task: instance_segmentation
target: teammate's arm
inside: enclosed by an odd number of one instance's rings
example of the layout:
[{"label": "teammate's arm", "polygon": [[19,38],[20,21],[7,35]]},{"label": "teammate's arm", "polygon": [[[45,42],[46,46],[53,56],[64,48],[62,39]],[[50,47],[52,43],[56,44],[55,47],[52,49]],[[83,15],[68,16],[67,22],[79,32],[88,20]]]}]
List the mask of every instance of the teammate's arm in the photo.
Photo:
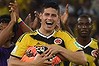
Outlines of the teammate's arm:
[{"label": "teammate's arm", "polygon": [[99,66],[99,42],[99,38],[97,38],[98,42],[97,40],[98,48],[98,49],[97,49],[95,54],[94,57],[96,58],[94,62],[95,62],[96,66]]},{"label": "teammate's arm", "polygon": [[25,62],[19,61],[21,60],[15,57],[11,56],[10,57],[10,58],[8,62],[8,66],[47,66],[52,64],[53,63],[49,61],[46,59],[52,58],[50,56],[46,57],[44,57],[44,54],[40,54],[42,55],[37,55],[36,59],[35,59],[31,62]]},{"label": "teammate's arm", "polygon": [[4,43],[5,45],[5,42],[10,38],[8,37],[12,35],[10,35],[13,29],[14,24],[15,26],[16,20],[15,14],[12,10],[11,15],[11,20],[7,26],[8,27],[4,28],[0,34],[0,45],[1,47]]},{"label": "teammate's arm", "polygon": [[65,30],[69,32],[70,34],[74,36],[74,35],[68,24],[68,18],[69,14],[68,9],[69,5],[67,3],[65,10],[65,11],[61,17],[61,25],[63,28],[63,30]]},{"label": "teammate's arm", "polygon": [[44,53],[47,53],[47,57],[49,55],[59,54],[61,55],[66,59],[64,60],[68,60],[77,64],[79,64],[84,65],[87,61],[85,55],[84,57],[84,52],[83,51],[73,52],[62,47],[54,44],[52,45],[47,46],[48,48],[48,50]]},{"label": "teammate's arm", "polygon": [[18,3],[15,1],[14,3],[10,3],[9,7],[14,9],[14,11],[16,14],[16,19],[18,20],[19,28],[20,29],[22,29],[23,33],[32,31],[32,30],[29,26],[25,24],[21,18],[20,19],[19,14]]}]

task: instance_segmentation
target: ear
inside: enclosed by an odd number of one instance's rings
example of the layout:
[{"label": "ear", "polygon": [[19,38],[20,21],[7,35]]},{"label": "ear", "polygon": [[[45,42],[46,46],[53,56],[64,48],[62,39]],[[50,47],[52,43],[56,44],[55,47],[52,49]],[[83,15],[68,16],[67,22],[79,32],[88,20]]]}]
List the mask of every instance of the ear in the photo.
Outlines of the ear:
[{"label": "ear", "polygon": [[39,16],[40,19],[42,19],[42,13],[40,13]]},{"label": "ear", "polygon": [[77,26],[78,27],[76,23],[75,28],[75,30],[77,30]]},{"label": "ear", "polygon": [[93,29],[93,23],[91,26],[91,29]]}]

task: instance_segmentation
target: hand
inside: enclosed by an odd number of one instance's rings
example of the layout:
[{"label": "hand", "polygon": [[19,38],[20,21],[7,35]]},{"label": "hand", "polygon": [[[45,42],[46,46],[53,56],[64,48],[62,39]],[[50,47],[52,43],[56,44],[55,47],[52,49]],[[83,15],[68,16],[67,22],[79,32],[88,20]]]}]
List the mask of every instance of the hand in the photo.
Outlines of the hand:
[{"label": "hand", "polygon": [[13,10],[16,14],[16,19],[20,18],[19,17],[19,13],[18,4],[16,1],[16,0],[13,2],[15,3],[11,3],[9,4],[10,10],[8,11],[12,11],[13,8]]},{"label": "hand", "polygon": [[17,22],[16,19],[16,14],[13,10],[13,8],[12,8],[10,16],[11,16],[11,21],[9,22],[13,22],[15,24]]},{"label": "hand", "polygon": [[61,17],[61,21],[62,21],[64,25],[66,21],[67,21],[69,13],[68,12],[68,3],[66,6],[66,9],[64,13]]},{"label": "hand", "polygon": [[29,15],[26,17],[24,22],[28,25],[31,26],[28,24],[32,23],[31,16],[31,14],[27,14]]},{"label": "hand", "polygon": [[51,44],[53,45],[48,45],[45,47],[49,48],[44,52],[46,55],[47,56],[52,56],[58,54],[60,52],[61,48],[64,48],[60,46],[55,44]]},{"label": "hand", "polygon": [[35,11],[34,10],[35,17],[39,18],[39,12]]},{"label": "hand", "polygon": [[91,53],[93,57],[98,58],[99,60],[99,49],[95,49],[97,50],[92,51],[92,53]]},{"label": "hand", "polygon": [[50,58],[52,57],[50,56],[45,57],[45,54],[40,54],[42,55],[38,54],[37,54],[34,60],[33,59],[35,66],[49,66],[50,65],[51,66],[52,62],[47,60]]}]

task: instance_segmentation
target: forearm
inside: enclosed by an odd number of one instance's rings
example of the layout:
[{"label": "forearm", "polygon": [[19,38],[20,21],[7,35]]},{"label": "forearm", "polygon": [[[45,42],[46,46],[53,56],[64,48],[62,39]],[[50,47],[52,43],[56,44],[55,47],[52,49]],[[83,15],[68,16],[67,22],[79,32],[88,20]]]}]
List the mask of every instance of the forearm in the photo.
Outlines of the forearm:
[{"label": "forearm", "polygon": [[22,29],[23,33],[27,32],[31,32],[32,30],[29,26],[25,24],[21,18],[20,19],[19,17],[18,22],[20,29]]},{"label": "forearm", "polygon": [[8,62],[8,66],[36,66],[35,63],[31,62],[26,62],[20,61],[20,59],[15,58],[11,57]]},{"label": "forearm", "polygon": [[23,22],[19,24],[20,28],[22,29],[23,33],[27,32],[31,32],[32,30],[30,27]]},{"label": "forearm", "polygon": [[71,35],[75,37],[74,33],[73,32],[69,26],[70,25],[66,25],[65,27],[66,31],[68,31]]},{"label": "forearm", "polygon": [[87,61],[85,57],[83,52],[79,51],[81,52],[73,52],[64,48],[63,47],[61,51],[60,49],[60,54],[65,58],[72,62],[76,63],[77,64],[83,64],[84,65]]},{"label": "forearm", "polygon": [[13,62],[12,60],[12,62],[7,65],[10,66],[37,66],[35,64],[28,62],[16,61]]},{"label": "forearm", "polygon": [[11,32],[12,32],[14,24],[16,24],[14,22],[10,22],[7,27],[3,30],[2,31],[0,34],[0,46],[1,46],[7,41],[9,37]]}]

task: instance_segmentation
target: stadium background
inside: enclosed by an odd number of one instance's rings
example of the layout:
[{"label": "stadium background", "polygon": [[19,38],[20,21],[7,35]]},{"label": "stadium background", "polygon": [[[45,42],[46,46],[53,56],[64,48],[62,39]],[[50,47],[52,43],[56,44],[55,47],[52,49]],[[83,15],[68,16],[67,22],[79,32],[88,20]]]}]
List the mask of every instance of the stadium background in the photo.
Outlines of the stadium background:
[{"label": "stadium background", "polygon": [[[98,9],[99,5],[99,0],[17,0],[19,7],[21,19],[22,17],[23,21],[26,17],[31,11],[35,11],[35,10],[39,11],[40,8],[40,4],[41,5],[46,2],[51,1],[55,1],[59,3],[61,8],[61,13],[63,13],[66,5],[68,2],[69,6],[69,18],[68,19],[69,25],[73,32],[76,33],[75,29],[74,28],[76,21],[77,17],[83,13],[89,14],[92,18],[94,23],[94,27],[92,33],[92,37],[97,38],[99,38],[99,28],[98,30],[99,26],[99,7]],[[5,14],[9,14],[9,11],[7,10],[9,10],[8,6],[11,1],[13,2],[13,0],[0,0],[0,16]]]}]

